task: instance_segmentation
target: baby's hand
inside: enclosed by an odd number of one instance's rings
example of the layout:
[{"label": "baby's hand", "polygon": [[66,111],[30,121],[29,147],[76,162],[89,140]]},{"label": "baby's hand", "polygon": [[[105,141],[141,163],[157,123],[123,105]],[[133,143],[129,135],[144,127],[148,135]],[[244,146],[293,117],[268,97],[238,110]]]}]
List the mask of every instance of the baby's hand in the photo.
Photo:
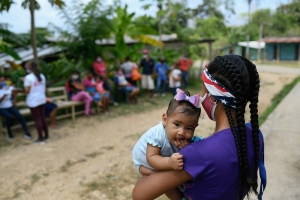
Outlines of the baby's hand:
[{"label": "baby's hand", "polygon": [[184,140],[178,140],[174,141],[175,146],[179,149],[180,149],[188,145],[189,143],[190,145],[190,141],[188,140],[182,139]]},{"label": "baby's hand", "polygon": [[169,159],[168,162],[172,169],[177,170],[178,170],[178,171],[183,169],[183,155],[182,155],[179,153],[173,153]]}]

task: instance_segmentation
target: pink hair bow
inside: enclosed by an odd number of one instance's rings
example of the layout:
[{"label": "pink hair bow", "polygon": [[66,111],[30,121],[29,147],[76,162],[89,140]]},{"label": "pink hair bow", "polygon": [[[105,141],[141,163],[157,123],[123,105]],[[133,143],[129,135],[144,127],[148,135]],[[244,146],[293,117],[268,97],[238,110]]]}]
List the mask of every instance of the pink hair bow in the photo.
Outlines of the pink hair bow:
[{"label": "pink hair bow", "polygon": [[176,91],[177,93],[174,97],[175,100],[180,101],[188,101],[192,104],[197,108],[200,108],[200,95],[198,94],[192,96],[188,96],[180,89],[178,87]]}]

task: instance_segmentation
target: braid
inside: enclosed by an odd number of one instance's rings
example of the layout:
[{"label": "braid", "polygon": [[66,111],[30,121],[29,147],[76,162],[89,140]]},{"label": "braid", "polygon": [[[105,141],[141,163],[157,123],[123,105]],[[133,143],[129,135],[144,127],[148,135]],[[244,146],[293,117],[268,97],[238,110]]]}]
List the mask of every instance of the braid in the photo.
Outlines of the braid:
[{"label": "braid", "polygon": [[[217,58],[228,71],[230,75],[230,80],[232,80],[232,84],[235,92],[236,104],[236,114],[239,136],[240,134],[241,148],[241,156],[242,166],[240,179],[241,183],[240,188],[239,190],[245,186],[248,192],[247,195],[249,195],[249,193],[252,183],[252,181],[249,167],[247,149],[247,137],[246,133],[245,120],[244,118],[246,101],[245,94],[245,89],[248,87],[245,85],[243,85],[243,78],[239,70],[232,64],[224,58],[222,57],[217,57]],[[241,198],[240,195],[239,198]]]},{"label": "braid", "polygon": [[[257,108],[260,85],[259,75],[257,71],[256,66],[251,62],[242,57],[242,59],[245,63],[250,77],[252,77],[253,78],[249,80],[254,80],[249,84],[251,85],[250,90],[249,98],[250,102],[249,109],[250,107],[252,131],[253,144],[254,148],[255,169],[258,169],[259,157],[259,145],[260,147],[259,140],[259,131],[258,114],[258,110]],[[257,188],[258,188],[257,177],[257,173],[254,173],[254,178],[251,185],[252,185],[252,189],[255,194],[258,195]]]},{"label": "braid", "polygon": [[[230,108],[227,106],[225,106],[225,110],[231,129],[231,130],[233,134],[236,145],[237,150],[238,154],[239,165],[240,173],[240,177],[241,177],[243,165],[242,166],[242,161],[240,149],[239,138],[237,133],[236,130],[232,117]],[[239,181],[240,188],[239,186],[238,197],[238,199],[240,199],[242,198],[243,190],[241,186],[242,185],[241,178]]]}]

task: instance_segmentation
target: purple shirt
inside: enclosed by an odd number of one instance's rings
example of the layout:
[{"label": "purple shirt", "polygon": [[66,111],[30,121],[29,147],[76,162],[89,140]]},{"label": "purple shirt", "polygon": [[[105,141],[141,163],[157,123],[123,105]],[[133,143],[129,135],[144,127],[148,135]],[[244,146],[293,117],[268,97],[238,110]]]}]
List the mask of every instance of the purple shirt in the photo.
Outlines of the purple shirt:
[{"label": "purple shirt", "polygon": [[[185,184],[185,192],[186,197],[193,200],[197,199],[206,200],[212,200],[237,199],[237,196],[239,184],[239,166],[236,146],[233,135],[230,128],[216,133],[204,140],[199,141],[183,148],[180,152],[184,157],[184,170],[190,174],[194,179]],[[254,156],[252,138],[252,129],[246,126],[247,140],[247,150],[250,169],[252,174],[254,174]],[[260,136],[260,153],[262,150],[262,139]]]}]

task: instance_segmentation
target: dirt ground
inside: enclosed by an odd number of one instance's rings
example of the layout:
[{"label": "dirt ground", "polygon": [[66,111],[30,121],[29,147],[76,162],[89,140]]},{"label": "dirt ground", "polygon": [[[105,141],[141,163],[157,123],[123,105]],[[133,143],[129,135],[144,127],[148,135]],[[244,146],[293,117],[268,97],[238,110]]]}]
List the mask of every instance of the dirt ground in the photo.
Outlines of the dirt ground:
[{"label": "dirt ground", "polygon": [[[0,148],[0,199],[49,200],[66,200],[95,199],[124,200],[131,199],[131,193],[135,183],[139,177],[139,175],[133,165],[131,158],[131,151],[136,142],[145,131],[159,122],[162,114],[166,111],[166,107],[160,109],[150,110],[144,113],[127,115],[99,121],[99,117],[92,117],[88,119],[84,117],[77,118],[75,122],[68,120],[62,122],[62,128],[50,132],[51,141],[44,145],[34,145],[22,138],[22,134],[15,132],[16,138],[11,144]],[[259,114],[263,113],[266,108],[270,103],[273,96],[286,84],[292,81],[295,75],[283,75],[268,73],[260,73],[261,79],[261,88],[259,106]],[[196,131],[196,135],[208,136],[213,130],[214,123],[211,121],[202,113],[199,125]],[[35,131],[32,127],[32,133],[36,135]],[[4,136],[1,136],[0,140],[5,140]],[[165,197],[161,197],[158,199],[165,199]]]}]

